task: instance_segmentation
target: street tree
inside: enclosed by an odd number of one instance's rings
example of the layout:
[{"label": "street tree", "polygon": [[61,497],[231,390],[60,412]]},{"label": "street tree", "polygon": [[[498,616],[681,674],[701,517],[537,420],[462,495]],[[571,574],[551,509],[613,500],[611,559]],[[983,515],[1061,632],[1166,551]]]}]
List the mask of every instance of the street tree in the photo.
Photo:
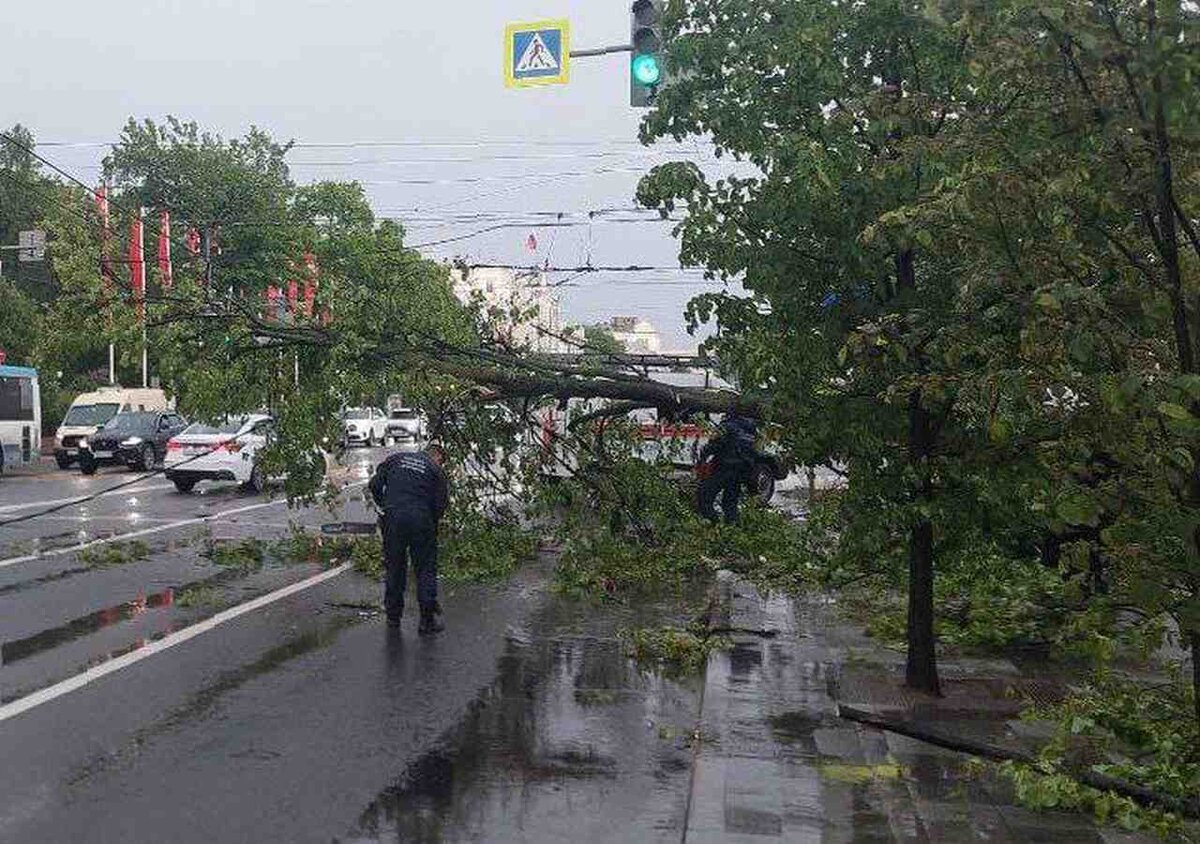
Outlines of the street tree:
[{"label": "street tree", "polygon": [[1043,518],[1056,557],[1111,632],[1118,609],[1154,625],[1167,618],[1191,652],[1195,739],[1200,742],[1200,416],[1200,312],[1194,302],[1200,279],[1200,10],[1190,3],[1061,2],[944,5],[933,10],[939,23],[972,45],[971,84],[975,96],[954,139],[960,166],[899,216],[940,233],[936,246],[957,257],[963,282],[983,307],[1023,323],[1022,335],[998,384],[998,403],[1012,410],[996,432],[1038,455],[1038,482],[1028,487],[1029,508]]},{"label": "street tree", "polygon": [[933,605],[935,560],[964,542],[985,502],[969,464],[988,448],[986,429],[977,407],[984,356],[975,353],[954,259],[935,249],[936,234],[895,214],[931,189],[953,165],[942,152],[961,128],[955,117],[971,96],[962,39],[910,3],[816,4],[782,0],[696,0],[668,6],[670,85],[642,126],[642,139],[709,137],[718,152],[754,166],[758,175],[710,180],[692,163],[659,166],[639,185],[639,200],[667,214],[682,208],[681,261],[740,282],[750,296],[716,293],[691,303],[693,321],[717,320],[723,330],[709,345],[744,385],[772,391],[771,414],[786,429],[785,442],[797,458],[811,465],[840,464],[848,478],[843,549],[866,566],[904,560],[909,580],[907,685],[938,694]]}]

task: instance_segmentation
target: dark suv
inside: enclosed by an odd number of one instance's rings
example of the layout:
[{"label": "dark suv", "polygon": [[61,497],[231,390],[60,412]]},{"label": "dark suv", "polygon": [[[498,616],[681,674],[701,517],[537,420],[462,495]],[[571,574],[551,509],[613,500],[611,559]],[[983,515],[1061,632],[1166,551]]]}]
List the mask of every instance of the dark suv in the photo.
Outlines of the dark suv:
[{"label": "dark suv", "polygon": [[80,443],[79,464],[84,475],[94,474],[100,465],[113,464],[127,465],[136,470],[151,471],[164,457],[168,440],[188,426],[187,421],[173,411],[119,412],[94,434]]}]

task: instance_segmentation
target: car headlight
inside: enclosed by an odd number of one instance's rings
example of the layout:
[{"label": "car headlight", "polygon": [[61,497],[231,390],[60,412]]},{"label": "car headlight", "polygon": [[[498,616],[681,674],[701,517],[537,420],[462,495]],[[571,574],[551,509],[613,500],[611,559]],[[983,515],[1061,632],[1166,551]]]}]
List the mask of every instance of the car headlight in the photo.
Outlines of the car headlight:
[{"label": "car headlight", "polygon": [[123,440],[120,444],[124,447],[133,447],[142,444],[143,440],[141,437],[133,436]]}]

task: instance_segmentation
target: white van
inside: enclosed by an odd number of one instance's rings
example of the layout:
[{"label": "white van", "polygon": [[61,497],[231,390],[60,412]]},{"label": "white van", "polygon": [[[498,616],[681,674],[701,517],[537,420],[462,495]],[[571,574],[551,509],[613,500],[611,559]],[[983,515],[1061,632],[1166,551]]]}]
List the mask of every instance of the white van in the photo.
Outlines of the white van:
[{"label": "white van", "polygon": [[65,469],[78,460],[80,440],[94,434],[96,430],[119,412],[132,411],[147,411],[173,409],[173,404],[161,389],[128,389],[117,387],[109,387],[76,396],[56,433],[54,451],[55,459],[59,467]]}]

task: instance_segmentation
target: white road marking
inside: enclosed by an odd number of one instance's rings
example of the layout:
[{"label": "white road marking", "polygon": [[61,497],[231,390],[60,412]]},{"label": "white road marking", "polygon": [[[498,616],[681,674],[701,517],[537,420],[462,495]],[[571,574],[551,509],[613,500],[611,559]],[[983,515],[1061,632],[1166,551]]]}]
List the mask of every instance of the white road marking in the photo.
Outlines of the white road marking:
[{"label": "white road marking", "polygon": [[[125,541],[161,532],[191,525],[212,522],[226,517],[287,504],[287,498],[281,498],[276,500],[223,511],[199,517],[195,517],[102,538],[75,545],[51,549],[38,553],[0,560],[0,569],[19,564],[75,552],[97,546],[114,542]],[[356,487],[364,486],[366,482],[355,482],[345,486],[342,491],[348,491]]]},{"label": "white road marking", "polygon": [[102,538],[75,545],[51,549],[38,553],[0,560],[0,568],[4,568],[22,563],[69,553],[73,553],[100,545],[118,541],[125,541],[160,532],[190,525],[205,523],[229,516],[288,503],[286,499],[277,500],[219,512],[200,517],[195,517]]},{"label": "white road marking", "polygon": [[[42,506],[49,507],[64,504],[82,503],[89,500],[89,495],[85,494],[77,497],[50,500],[29,502],[18,504],[0,505],[0,513],[8,513],[19,510]],[[133,484],[129,486],[103,493],[97,498],[101,498],[117,494],[131,492],[146,492],[173,488],[173,484],[158,484],[153,486],[143,487],[138,484]]]},{"label": "white road marking", "polygon": [[0,723],[86,686],[102,678],[190,640],[230,621],[339,576],[353,568],[350,562],[232,608],[223,611],[201,622],[171,634],[140,649],[116,658],[0,707]]}]

